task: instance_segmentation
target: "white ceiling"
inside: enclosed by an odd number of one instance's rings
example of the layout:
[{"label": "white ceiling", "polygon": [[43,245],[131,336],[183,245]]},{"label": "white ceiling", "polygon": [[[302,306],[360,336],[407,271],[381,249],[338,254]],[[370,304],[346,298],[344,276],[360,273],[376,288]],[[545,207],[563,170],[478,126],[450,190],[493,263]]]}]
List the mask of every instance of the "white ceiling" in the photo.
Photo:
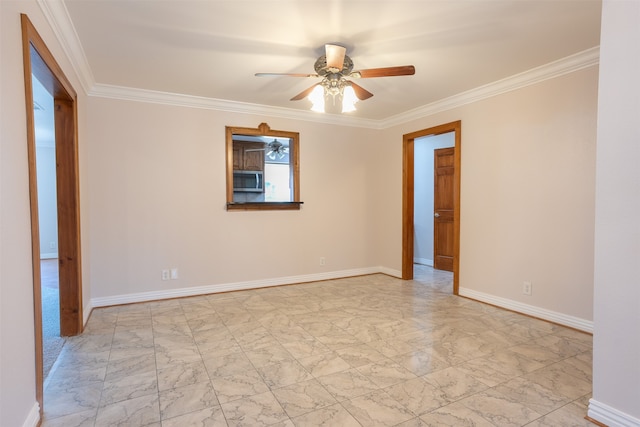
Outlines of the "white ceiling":
[{"label": "white ceiling", "polygon": [[255,72],[313,73],[314,61],[324,52],[324,43],[344,44],[355,65],[353,70],[411,64],[417,68],[414,76],[362,79],[357,82],[375,96],[357,104],[357,111],[348,115],[366,119],[381,120],[581,52],[599,45],[601,0],[515,0],[507,1],[473,0],[364,0],[360,1],[338,0],[315,1],[307,0],[165,0],[63,0],[93,76],[94,83],[188,95],[269,106],[308,110],[310,102],[288,100],[320,79],[285,77],[254,77]]}]

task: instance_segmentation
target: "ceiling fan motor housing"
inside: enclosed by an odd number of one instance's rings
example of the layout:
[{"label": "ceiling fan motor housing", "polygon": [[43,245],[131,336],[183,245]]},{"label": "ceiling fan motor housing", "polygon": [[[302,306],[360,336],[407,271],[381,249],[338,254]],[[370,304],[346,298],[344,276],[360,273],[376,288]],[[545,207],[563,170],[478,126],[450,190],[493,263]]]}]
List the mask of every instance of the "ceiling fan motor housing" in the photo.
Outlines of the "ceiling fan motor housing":
[{"label": "ceiling fan motor housing", "polygon": [[353,69],[353,62],[349,56],[345,55],[344,58],[342,70],[338,70],[331,68],[327,67],[327,60],[326,55],[321,55],[314,64],[314,68],[317,74],[323,77],[329,74],[334,74],[349,75]]}]

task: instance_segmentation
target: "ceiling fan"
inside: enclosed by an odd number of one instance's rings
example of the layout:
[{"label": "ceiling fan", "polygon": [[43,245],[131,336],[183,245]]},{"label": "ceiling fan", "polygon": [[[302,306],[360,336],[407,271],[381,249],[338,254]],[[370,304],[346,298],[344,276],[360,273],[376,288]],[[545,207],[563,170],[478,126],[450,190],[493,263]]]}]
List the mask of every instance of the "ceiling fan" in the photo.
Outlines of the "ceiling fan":
[{"label": "ceiling fan", "polygon": [[264,150],[267,157],[272,160],[280,160],[284,158],[289,152],[289,146],[285,145],[281,142],[274,138],[273,142],[264,143],[264,148],[254,149],[248,149],[244,151],[260,151]]},{"label": "ceiling fan", "polygon": [[411,65],[368,69],[353,71],[354,64],[352,60],[346,53],[346,47],[332,44],[325,44],[325,55],[320,56],[316,61],[314,67],[316,74],[284,73],[256,73],[255,76],[279,76],[302,77],[321,77],[322,81],[306,89],[291,99],[293,101],[300,100],[307,97],[313,102],[312,111],[324,111],[324,98],[331,95],[335,101],[335,96],[340,96],[342,100],[343,112],[356,110],[353,104],[359,100],[365,100],[373,96],[373,94],[347,78],[368,78],[411,75],[415,75],[415,67]]}]

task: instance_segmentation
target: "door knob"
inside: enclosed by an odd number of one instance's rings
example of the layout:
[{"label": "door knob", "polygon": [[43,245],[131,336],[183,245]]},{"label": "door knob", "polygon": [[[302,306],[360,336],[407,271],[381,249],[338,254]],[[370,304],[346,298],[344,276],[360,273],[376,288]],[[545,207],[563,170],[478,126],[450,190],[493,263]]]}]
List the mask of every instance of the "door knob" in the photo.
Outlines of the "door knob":
[{"label": "door knob", "polygon": [[439,218],[440,216],[440,214],[436,212],[434,215],[435,218]]}]

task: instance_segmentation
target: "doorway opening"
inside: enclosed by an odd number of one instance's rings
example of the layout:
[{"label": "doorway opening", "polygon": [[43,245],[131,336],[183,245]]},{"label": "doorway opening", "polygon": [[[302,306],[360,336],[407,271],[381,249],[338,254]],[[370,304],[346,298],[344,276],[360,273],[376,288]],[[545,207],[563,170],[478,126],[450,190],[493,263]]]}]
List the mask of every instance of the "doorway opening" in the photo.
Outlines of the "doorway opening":
[{"label": "doorway opening", "polygon": [[449,132],[437,135],[430,135],[414,139],[414,257],[413,276],[415,281],[427,283],[432,287],[446,293],[451,293],[453,280],[452,267],[452,259],[450,255],[452,236],[451,224],[448,207],[452,204],[451,174],[443,173],[440,158],[446,158],[441,154],[446,154],[448,150],[453,150],[455,146],[455,132]]},{"label": "doorway opening", "polygon": [[32,85],[35,133],[36,167],[37,184],[40,255],[40,266],[43,343],[43,376],[45,380],[64,345],[65,339],[61,336],[60,325],[60,304],[58,258],[57,196],[55,127],[54,98],[45,88],[36,76],[32,74]]},{"label": "doorway opening", "polygon": [[[423,183],[416,183],[416,173],[419,178],[421,173],[431,173],[434,177],[433,160],[430,160],[431,164],[430,169],[425,166],[422,152],[426,151],[422,145],[431,138],[432,142],[447,144],[451,141],[453,149],[451,155],[451,176],[450,183],[453,199],[451,208],[446,215],[450,215],[451,222],[446,228],[451,235],[450,262],[453,273],[453,294],[457,296],[459,287],[459,252],[460,230],[460,171],[461,135],[461,122],[457,121],[403,135],[403,228],[402,279],[407,280],[414,279],[414,262],[418,261],[424,264],[431,263],[438,258],[437,252],[430,260],[424,241],[416,238],[417,232],[424,234],[423,224],[429,222],[437,228],[432,234],[436,241],[438,236],[437,224],[433,219],[435,215],[440,216],[438,209],[434,206],[433,211],[423,207],[429,218],[419,218],[416,224],[416,203],[419,207],[425,202],[421,198],[421,187]],[[432,155],[435,150],[431,149]],[[416,163],[416,154],[418,159]]]},{"label": "doorway opening", "polygon": [[43,343],[41,253],[37,167],[36,132],[34,102],[34,80],[38,80],[53,99],[53,111],[55,150],[55,163],[57,231],[57,238],[59,306],[60,313],[59,320],[61,336],[70,336],[80,334],[83,328],[80,239],[78,158],[77,135],[77,94],[28,17],[22,13],[21,18],[27,128],[27,148],[28,154],[33,277],[36,392],[36,398],[39,404],[41,420],[43,413]]}]

